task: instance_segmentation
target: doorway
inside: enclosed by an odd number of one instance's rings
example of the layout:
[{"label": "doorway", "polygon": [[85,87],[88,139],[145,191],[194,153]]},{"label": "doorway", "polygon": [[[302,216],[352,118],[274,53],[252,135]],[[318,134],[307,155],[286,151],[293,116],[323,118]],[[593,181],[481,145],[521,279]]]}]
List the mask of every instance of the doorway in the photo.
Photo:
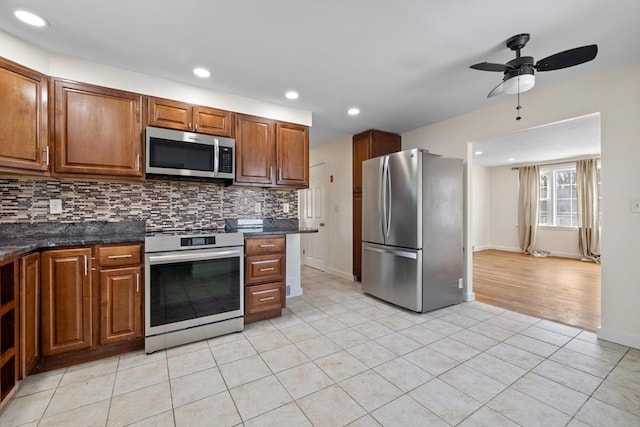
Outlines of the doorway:
[{"label": "doorway", "polygon": [[327,193],[326,188],[326,165],[324,161],[310,166],[310,177],[309,188],[301,191],[300,197],[301,213],[300,211],[301,225],[307,227],[318,229],[318,233],[303,234],[301,247],[303,264],[322,271],[326,271],[326,203],[327,205],[326,197]]},{"label": "doorway", "polygon": [[[500,274],[516,261],[527,263],[533,256],[520,254],[517,228],[518,216],[518,166],[540,165],[541,177],[556,174],[560,177],[573,176],[577,159],[600,158],[600,113],[595,113],[490,139],[472,142],[469,157],[469,164],[472,177],[471,206],[471,224],[474,270],[474,290],[478,300],[486,300],[509,309],[505,295],[509,292],[527,291],[531,306],[545,307],[538,314],[529,310],[528,314],[590,330],[599,325],[600,265],[581,265],[581,255],[578,243],[578,230],[575,223],[566,221],[576,203],[575,182],[561,182],[566,187],[557,187],[557,195],[566,189],[567,195],[553,199],[553,191],[543,193],[542,189],[547,181],[541,180],[541,188],[539,228],[536,249],[548,253],[550,258],[535,258],[536,266],[532,271],[521,265],[513,272],[520,280],[506,280]],[[567,306],[560,295],[573,285],[568,284],[581,281],[579,272],[589,266],[590,283],[583,289],[589,297],[577,296],[576,312],[584,311],[583,315],[573,316],[573,320],[567,320]],[[526,278],[528,272],[542,273],[539,269],[552,271],[560,259],[565,261],[561,270],[565,276],[556,281],[557,291],[549,289],[547,281],[540,280],[544,275],[534,274]],[[495,274],[486,274],[493,270],[484,265],[490,259],[493,265],[500,265],[500,272],[494,269]],[[514,255],[524,257],[520,260],[513,259]],[[592,318],[588,323],[579,319]],[[594,324],[594,305],[597,319]],[[576,268],[567,268],[570,263]]]}]

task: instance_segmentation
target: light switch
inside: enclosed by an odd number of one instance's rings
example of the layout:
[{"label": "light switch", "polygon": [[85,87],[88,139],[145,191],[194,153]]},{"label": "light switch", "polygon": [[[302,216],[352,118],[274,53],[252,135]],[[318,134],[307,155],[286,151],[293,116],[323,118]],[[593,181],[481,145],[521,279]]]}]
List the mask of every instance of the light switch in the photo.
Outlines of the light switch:
[{"label": "light switch", "polygon": [[285,213],[289,213],[289,203],[285,202],[284,204],[283,202],[283,212]]},{"label": "light switch", "polygon": [[254,209],[254,210],[256,213],[260,213],[261,211],[261,203],[259,202],[255,202]]},{"label": "light switch", "polygon": [[631,207],[631,213],[640,213],[640,199],[632,199],[630,203]]}]

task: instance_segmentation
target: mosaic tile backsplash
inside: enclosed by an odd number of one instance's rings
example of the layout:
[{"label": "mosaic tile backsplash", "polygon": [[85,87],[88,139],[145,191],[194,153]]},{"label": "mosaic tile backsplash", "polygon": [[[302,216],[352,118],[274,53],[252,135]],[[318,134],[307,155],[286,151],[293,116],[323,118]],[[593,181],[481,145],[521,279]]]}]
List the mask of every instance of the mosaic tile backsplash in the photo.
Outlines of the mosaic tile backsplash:
[{"label": "mosaic tile backsplash", "polygon": [[[0,179],[0,223],[72,222],[146,220],[146,230],[175,229],[191,229],[223,227],[226,219],[264,218],[285,219],[297,218],[298,196],[296,190],[277,190],[257,188],[232,188],[220,183],[208,181],[181,181],[161,179],[149,179],[144,183],[125,183],[82,181],[66,181],[20,178]],[[49,199],[62,199],[63,214],[49,214]],[[256,202],[261,202],[261,213],[254,212]],[[283,203],[289,203],[289,213],[283,213]]]}]

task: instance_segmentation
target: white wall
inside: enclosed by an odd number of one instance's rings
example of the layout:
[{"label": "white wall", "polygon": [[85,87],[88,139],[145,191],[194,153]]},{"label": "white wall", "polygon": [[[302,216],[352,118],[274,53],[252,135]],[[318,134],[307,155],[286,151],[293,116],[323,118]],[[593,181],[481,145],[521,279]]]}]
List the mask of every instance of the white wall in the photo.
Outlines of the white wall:
[{"label": "white wall", "polygon": [[519,251],[519,245],[517,227],[518,173],[509,167],[495,167],[490,169],[491,195],[491,219],[490,223],[491,237],[491,246],[496,249],[514,251]]},{"label": "white wall", "polygon": [[491,194],[491,168],[478,166],[473,166],[472,171],[472,192],[471,196],[472,202],[472,245],[474,251],[482,250],[491,248],[491,217],[492,213]]},{"label": "white wall", "polygon": [[154,96],[167,98],[200,105],[311,126],[312,122],[312,112],[287,107],[239,96],[210,90],[148,75],[112,67],[70,57],[49,53],[12,36],[0,30],[0,56],[16,62],[50,76],[67,79]]},{"label": "white wall", "polygon": [[640,198],[640,69],[640,63],[635,62],[546,89],[535,89],[521,96],[523,120],[513,121],[513,97],[505,98],[505,102],[402,134],[403,149],[419,147],[438,153],[466,158],[469,142],[500,136],[528,128],[597,112],[601,113],[602,183],[603,205],[602,266],[602,318],[599,336],[604,339],[640,348],[640,310],[637,305],[640,300],[640,252],[635,239],[629,236],[640,236],[640,215],[630,213],[630,199]]},{"label": "white wall", "polygon": [[333,182],[327,183],[326,211],[327,215],[326,239],[328,247],[327,272],[353,281],[352,246],[352,227],[353,221],[352,198],[352,138],[348,137],[310,151],[310,164],[313,165],[324,161],[326,165],[327,181],[333,175]]}]

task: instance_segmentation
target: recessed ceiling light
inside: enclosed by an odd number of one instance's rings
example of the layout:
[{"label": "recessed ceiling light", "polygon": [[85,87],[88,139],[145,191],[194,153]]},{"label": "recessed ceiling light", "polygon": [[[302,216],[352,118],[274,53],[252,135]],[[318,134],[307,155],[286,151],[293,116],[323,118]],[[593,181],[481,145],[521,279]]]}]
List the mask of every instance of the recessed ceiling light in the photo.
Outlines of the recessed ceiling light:
[{"label": "recessed ceiling light", "polygon": [[354,116],[358,115],[360,112],[360,110],[359,109],[354,107],[355,108],[349,108],[347,112],[349,115]]},{"label": "recessed ceiling light", "polygon": [[206,69],[201,67],[197,67],[193,69],[193,73],[197,76],[202,78],[206,78],[210,77],[211,73]]},{"label": "recessed ceiling light", "polygon": [[508,158],[508,161],[511,162],[515,161],[515,158]]},{"label": "recessed ceiling light", "polygon": [[289,91],[285,93],[285,97],[288,99],[293,100],[298,99],[299,95],[299,93],[295,91]]},{"label": "recessed ceiling light", "polygon": [[23,22],[29,25],[37,27],[44,27],[48,24],[44,19],[37,15],[33,13],[23,10],[14,10],[14,16]]},{"label": "recessed ceiling light", "polygon": [[477,155],[481,155],[484,153],[481,151],[477,151],[473,154]]}]

